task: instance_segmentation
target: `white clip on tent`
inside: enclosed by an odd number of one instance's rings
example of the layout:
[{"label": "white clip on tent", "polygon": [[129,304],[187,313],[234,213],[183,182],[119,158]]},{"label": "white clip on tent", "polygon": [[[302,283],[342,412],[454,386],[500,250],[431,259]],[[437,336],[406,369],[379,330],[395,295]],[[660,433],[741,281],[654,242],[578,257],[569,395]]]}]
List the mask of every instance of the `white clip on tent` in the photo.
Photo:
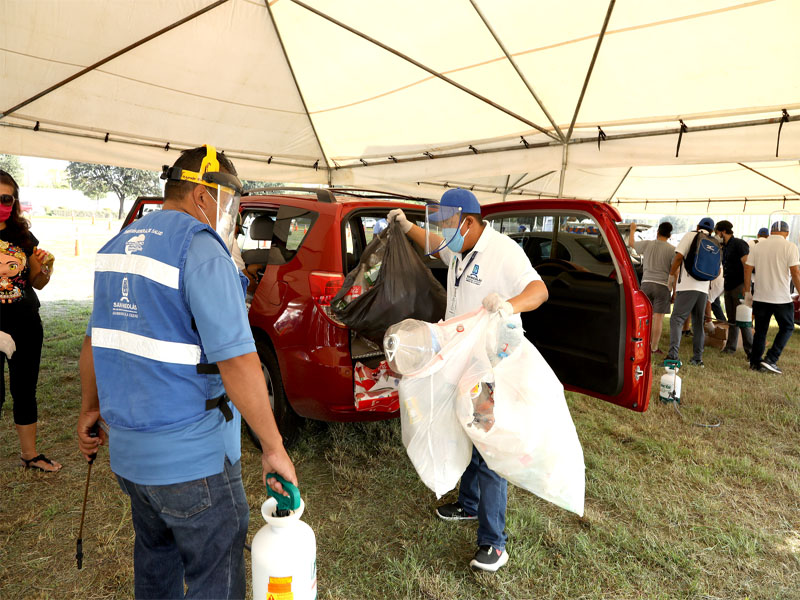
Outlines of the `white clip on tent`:
[{"label": "white clip on tent", "polygon": [[800,213],[800,80],[792,63],[800,54],[800,3],[795,0],[610,0],[535,1],[527,0],[114,0],[0,0],[0,152],[156,169],[175,160],[179,150],[209,142],[226,151],[246,179],[380,188],[437,198],[447,186],[471,186],[483,201],[529,197],[572,197],[608,201],[629,213],[767,213],[780,208]]}]

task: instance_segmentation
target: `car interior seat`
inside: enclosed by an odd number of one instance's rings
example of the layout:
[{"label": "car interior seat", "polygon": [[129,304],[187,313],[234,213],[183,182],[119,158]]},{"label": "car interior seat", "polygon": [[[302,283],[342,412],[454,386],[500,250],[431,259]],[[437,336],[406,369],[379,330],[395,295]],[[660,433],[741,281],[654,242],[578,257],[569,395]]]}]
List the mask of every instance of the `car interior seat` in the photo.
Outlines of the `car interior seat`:
[{"label": "car interior seat", "polygon": [[[261,241],[271,240],[272,238],[274,223],[273,219],[267,215],[260,215],[253,220],[249,227],[249,236],[252,240]],[[262,266],[258,269],[259,276],[263,273],[263,269],[268,262],[269,248],[256,248],[243,251],[241,254],[245,265],[257,264]]]}]

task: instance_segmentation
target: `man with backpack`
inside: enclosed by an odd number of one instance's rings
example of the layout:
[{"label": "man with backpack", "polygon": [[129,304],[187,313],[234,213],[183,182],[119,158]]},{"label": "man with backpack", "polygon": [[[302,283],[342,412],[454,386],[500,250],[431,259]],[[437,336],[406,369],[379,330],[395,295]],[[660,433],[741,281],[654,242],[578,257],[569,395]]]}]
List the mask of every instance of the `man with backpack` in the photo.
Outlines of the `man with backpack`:
[{"label": "man with backpack", "polygon": [[670,346],[667,359],[677,360],[682,328],[690,314],[692,318],[693,340],[693,354],[689,364],[695,366],[704,367],[702,359],[704,345],[704,318],[710,283],[720,273],[722,253],[719,240],[713,235],[714,221],[708,216],[699,221],[696,232],[687,232],[678,245],[671,267],[670,274],[673,278],[674,303],[670,323]]}]

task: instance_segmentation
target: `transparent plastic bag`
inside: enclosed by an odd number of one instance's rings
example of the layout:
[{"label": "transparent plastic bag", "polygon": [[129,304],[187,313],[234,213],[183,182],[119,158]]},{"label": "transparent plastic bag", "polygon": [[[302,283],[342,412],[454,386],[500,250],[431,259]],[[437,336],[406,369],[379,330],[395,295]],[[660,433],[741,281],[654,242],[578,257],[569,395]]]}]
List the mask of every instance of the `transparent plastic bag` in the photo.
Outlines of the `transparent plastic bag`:
[{"label": "transparent plastic bag", "polygon": [[[439,496],[454,488],[470,460],[472,443],[477,448],[490,468],[511,482],[561,507],[581,515],[584,507],[585,477],[582,449],[564,398],[563,387],[536,348],[516,330],[517,317],[511,321],[516,327],[509,328],[507,318],[480,310],[433,326],[442,349],[417,371],[405,374],[399,386],[403,440],[410,458],[425,484]],[[461,432],[452,425],[453,414]]]}]

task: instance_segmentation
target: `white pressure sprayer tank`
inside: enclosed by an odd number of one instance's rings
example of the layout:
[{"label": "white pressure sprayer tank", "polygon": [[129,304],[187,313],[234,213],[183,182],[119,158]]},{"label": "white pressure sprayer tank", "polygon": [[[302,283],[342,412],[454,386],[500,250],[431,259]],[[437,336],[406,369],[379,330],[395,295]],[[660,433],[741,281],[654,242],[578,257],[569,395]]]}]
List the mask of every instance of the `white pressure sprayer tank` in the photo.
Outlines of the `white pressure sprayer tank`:
[{"label": "white pressure sprayer tank", "polygon": [[290,495],[286,497],[275,492],[268,486],[269,498],[263,503],[261,513],[267,524],[260,529],[253,538],[251,552],[252,562],[253,598],[261,600],[313,600],[317,599],[316,546],[315,535],[310,526],[300,520],[305,506],[297,487],[272,472],[267,478],[275,477]]},{"label": "white pressure sprayer tank", "polygon": [[747,305],[741,299],[739,304],[736,306],[735,317],[737,327],[744,329],[752,327],[752,307]]},{"label": "white pressure sprayer tank", "polygon": [[681,362],[678,360],[672,360],[668,359],[664,361],[665,372],[660,379],[660,387],[659,398],[662,403],[676,402],[680,403],[681,387],[681,378],[677,375]]}]

